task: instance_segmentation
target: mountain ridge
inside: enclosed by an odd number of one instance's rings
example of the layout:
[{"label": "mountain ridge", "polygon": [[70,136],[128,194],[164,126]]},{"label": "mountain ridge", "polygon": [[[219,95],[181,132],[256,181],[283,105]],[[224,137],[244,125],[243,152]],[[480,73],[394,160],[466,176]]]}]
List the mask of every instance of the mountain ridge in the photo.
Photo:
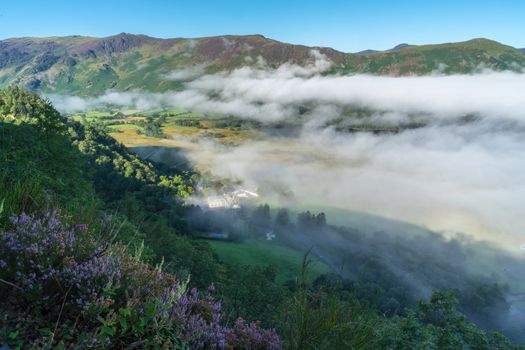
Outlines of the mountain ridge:
[{"label": "mountain ridge", "polygon": [[412,47],[417,46],[405,43],[402,43],[395,46],[390,49],[385,50],[381,50],[369,49],[357,52],[355,52],[355,54],[362,55],[369,55],[384,52],[393,52]]},{"label": "mountain ridge", "polygon": [[17,85],[45,93],[63,93],[83,95],[98,95],[109,89],[121,90],[140,89],[151,91],[164,91],[182,88],[184,81],[164,78],[172,71],[199,68],[201,74],[210,74],[220,71],[227,71],[246,66],[259,66],[263,61],[269,69],[288,63],[304,66],[314,63],[315,58],[311,51],[316,50],[332,63],[331,69],[323,74],[367,74],[397,76],[425,75],[438,70],[445,74],[465,74],[474,72],[481,67],[501,71],[505,70],[518,71],[525,69],[525,56],[523,51],[488,39],[480,38],[462,42],[426,45],[401,44],[389,50],[383,51],[368,50],[360,53],[347,53],[327,47],[308,46],[284,43],[258,34],[246,35],[227,35],[196,38],[158,38],[138,34],[122,33],[102,38],[75,35],[69,36],[35,38],[31,37],[11,38],[0,41],[0,86]]}]

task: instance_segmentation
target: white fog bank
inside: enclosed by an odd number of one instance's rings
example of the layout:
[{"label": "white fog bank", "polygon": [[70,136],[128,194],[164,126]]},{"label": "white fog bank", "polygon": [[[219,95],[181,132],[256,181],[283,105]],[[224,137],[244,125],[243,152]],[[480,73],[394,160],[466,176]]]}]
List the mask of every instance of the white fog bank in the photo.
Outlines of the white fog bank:
[{"label": "white fog bank", "polygon": [[[319,206],[331,206],[370,213],[424,225],[437,230],[460,231],[517,248],[525,236],[525,75],[506,72],[484,72],[472,75],[410,77],[344,76],[325,76],[320,73],[329,68],[323,57],[314,55],[317,63],[307,68],[285,65],[275,70],[264,68],[243,68],[226,73],[202,76],[186,82],[184,91],[160,93],[111,91],[94,99],[68,96],[51,96],[56,106],[63,111],[72,112],[109,104],[117,107],[145,109],[163,107],[175,107],[200,113],[230,115],[267,122],[275,122],[296,116],[307,105],[308,112],[303,116],[304,126],[299,136],[249,141],[237,147],[227,148],[206,142],[188,152],[188,156],[194,163],[208,167],[215,175],[243,180],[249,186],[291,190],[297,202]],[[358,107],[379,112],[370,117],[374,123],[394,124],[421,115],[425,126],[396,133],[344,133],[327,126],[334,119],[354,123],[345,110]]]}]

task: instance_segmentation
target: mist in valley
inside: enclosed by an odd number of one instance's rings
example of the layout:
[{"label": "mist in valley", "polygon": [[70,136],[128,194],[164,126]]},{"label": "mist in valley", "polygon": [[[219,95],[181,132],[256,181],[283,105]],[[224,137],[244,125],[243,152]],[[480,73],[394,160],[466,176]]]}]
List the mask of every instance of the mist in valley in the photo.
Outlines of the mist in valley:
[{"label": "mist in valley", "polygon": [[[465,312],[484,327],[502,329],[515,339],[525,339],[525,331],[519,326],[525,319],[523,271],[525,260],[520,245],[525,238],[523,199],[525,195],[525,142],[525,75],[507,72],[497,73],[480,68],[477,74],[467,75],[411,77],[329,76],[331,62],[314,50],[311,65],[304,67],[288,64],[270,70],[262,60],[254,66],[212,75],[187,75],[169,72],[158,79],[185,77],[185,90],[160,93],[110,91],[99,97],[50,96],[58,108],[68,113],[106,105],[135,109],[147,109],[176,107],[207,115],[223,115],[256,120],[262,124],[263,136],[232,147],[209,141],[198,141],[198,147],[177,150],[177,157],[183,155],[193,166],[210,171],[215,177],[236,180],[242,187],[256,190],[273,208],[289,208],[291,213],[308,210],[327,213],[328,225],[303,227],[296,221],[277,230],[284,241],[305,251],[310,250],[333,268],[334,272],[348,280],[367,279],[372,283],[374,274],[384,270],[387,291],[409,302],[428,297],[433,289],[460,290]],[[478,308],[467,303],[481,286],[491,287],[495,282],[502,286],[485,293],[493,297],[479,301]],[[393,303],[384,310],[396,309]]]},{"label": "mist in valley", "polygon": [[222,147],[213,142],[201,141],[198,147],[182,150],[195,165],[204,166],[218,176],[238,180],[253,188],[286,189],[299,204],[355,210],[419,224],[445,232],[462,232],[505,245],[512,250],[518,248],[524,236],[525,223],[521,218],[523,211],[520,204],[525,192],[523,181],[525,147],[522,141],[525,130],[525,75],[507,72],[493,72],[480,69],[478,74],[468,75],[409,77],[345,76],[322,75],[330,68],[330,63],[320,52],[312,51],[312,64],[305,67],[286,64],[276,69],[269,69],[262,60],[254,67],[246,67],[229,72],[197,77],[187,82],[183,91],[160,93],[110,91],[100,97],[50,96],[61,111],[72,112],[107,105],[123,108],[142,109],[177,107],[204,114],[233,116],[258,120],[266,132],[264,137],[246,142],[236,147]]}]

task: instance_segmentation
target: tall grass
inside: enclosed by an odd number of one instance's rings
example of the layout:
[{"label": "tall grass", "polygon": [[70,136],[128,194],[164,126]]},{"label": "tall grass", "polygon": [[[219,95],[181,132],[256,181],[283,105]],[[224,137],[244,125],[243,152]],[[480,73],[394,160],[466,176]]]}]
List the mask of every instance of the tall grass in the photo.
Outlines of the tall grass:
[{"label": "tall grass", "polygon": [[9,216],[15,214],[25,212],[32,212],[38,209],[46,209],[49,199],[41,188],[40,184],[34,181],[24,180],[17,180],[9,179],[4,176],[0,178],[0,203],[2,203],[2,209],[0,212],[0,224],[5,224]]}]

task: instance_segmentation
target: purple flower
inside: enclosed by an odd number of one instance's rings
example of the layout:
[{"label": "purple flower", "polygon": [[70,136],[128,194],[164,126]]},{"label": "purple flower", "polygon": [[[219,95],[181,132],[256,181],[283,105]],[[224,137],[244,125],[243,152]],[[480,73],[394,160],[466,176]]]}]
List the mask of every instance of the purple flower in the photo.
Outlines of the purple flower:
[{"label": "purple flower", "polygon": [[[24,301],[49,309],[58,307],[66,294],[69,307],[79,312],[103,305],[112,305],[114,292],[119,289],[119,303],[132,306],[139,315],[144,315],[154,307],[153,317],[170,328],[170,337],[174,335],[193,349],[229,349],[280,350],[280,341],[274,330],[261,329],[257,323],[247,323],[239,318],[231,328],[222,321],[221,304],[213,298],[214,286],[210,286],[206,296],[201,296],[196,288],[185,292],[174,276],[153,269],[121,253],[113,255],[116,250],[111,245],[94,242],[78,224],[73,231],[58,220],[55,213],[50,213],[40,218],[30,215],[22,214],[11,218],[12,230],[0,231],[0,273],[23,290],[16,290],[16,297],[24,297]],[[111,339],[94,337],[88,343],[110,346]],[[110,286],[112,292],[107,294]]]},{"label": "purple flower", "polygon": [[75,229],[83,231],[86,231],[88,229],[88,225],[87,224],[83,224],[79,223],[80,224],[75,224]]},{"label": "purple flower", "polygon": [[59,298],[63,295],[64,290],[70,290],[69,297],[73,300],[80,300],[83,306],[97,299],[107,284],[116,283],[121,277],[120,261],[116,258],[101,254],[103,249],[92,248],[78,237],[76,233],[63,225],[56,217],[56,213],[49,213],[40,218],[25,214],[11,218],[13,230],[0,232],[0,254],[3,258],[0,262],[0,267],[10,266],[17,267],[11,279],[16,285],[28,292],[37,293],[34,297],[37,301],[44,298],[48,299]]}]

